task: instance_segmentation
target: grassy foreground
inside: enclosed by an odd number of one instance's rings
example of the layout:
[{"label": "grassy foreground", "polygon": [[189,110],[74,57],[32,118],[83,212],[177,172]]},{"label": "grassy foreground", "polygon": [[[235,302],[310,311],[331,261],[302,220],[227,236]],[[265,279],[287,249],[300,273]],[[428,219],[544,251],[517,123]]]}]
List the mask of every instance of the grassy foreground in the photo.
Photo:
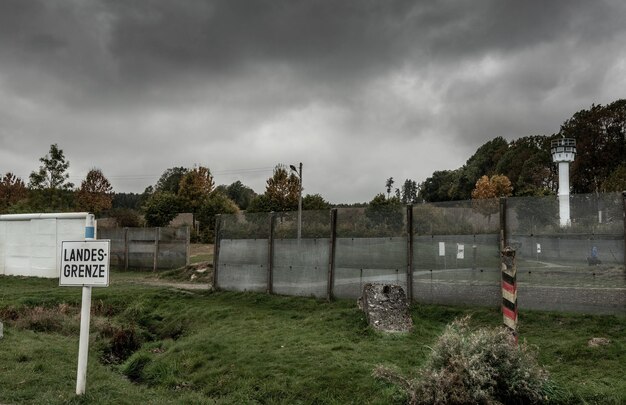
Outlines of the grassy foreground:
[{"label": "grassy foreground", "polygon": [[[407,375],[423,364],[432,344],[448,322],[462,315],[472,314],[472,326],[500,326],[501,316],[497,309],[418,306],[411,308],[416,330],[407,335],[388,336],[371,331],[354,301],[326,302],[308,298],[269,296],[262,294],[185,290],[137,282],[146,276],[140,273],[113,274],[110,287],[93,290],[90,354],[86,396],[79,398],[74,395],[78,344],[80,288],[59,288],[56,280],[0,276],[0,318],[4,323],[4,338],[0,340],[0,404],[43,403],[117,403],[121,404],[230,403],[402,404],[406,398],[399,389],[372,377],[372,370],[379,364],[396,367]],[[521,312],[520,338],[538,347],[540,361],[549,371],[560,391],[557,397],[560,403],[626,403],[626,317],[573,315]],[[589,347],[586,343],[596,336],[611,340],[607,346]]]}]

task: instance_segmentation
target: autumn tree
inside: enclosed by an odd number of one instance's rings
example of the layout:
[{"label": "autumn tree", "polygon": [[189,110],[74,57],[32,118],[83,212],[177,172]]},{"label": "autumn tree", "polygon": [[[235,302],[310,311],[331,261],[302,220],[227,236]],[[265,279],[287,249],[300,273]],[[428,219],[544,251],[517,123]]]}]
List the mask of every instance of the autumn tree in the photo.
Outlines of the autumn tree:
[{"label": "autumn tree", "polygon": [[498,211],[499,208],[498,197],[507,197],[511,195],[513,190],[510,180],[505,175],[494,175],[490,177],[484,175],[476,182],[476,186],[472,192],[472,198],[473,208],[487,216],[490,223],[491,216]]},{"label": "autumn tree", "polygon": [[85,180],[83,180],[79,189],[76,194],[78,209],[90,212],[98,215],[104,211],[109,210],[112,206],[112,186],[100,169],[94,168],[87,173]]},{"label": "autumn tree", "polygon": [[28,195],[28,191],[24,183],[21,179],[10,172],[7,172],[0,181],[0,213],[7,212],[7,209],[13,205],[21,201],[26,199]]},{"label": "autumn tree", "polygon": [[69,175],[68,171],[70,163],[66,159],[62,149],[59,149],[57,144],[52,144],[48,153],[43,157],[39,159],[42,164],[38,171],[34,171],[30,173],[28,186],[33,192],[33,204],[35,209],[50,211],[59,210],[66,210],[70,208],[71,204],[73,184],[69,180]]},{"label": "autumn tree", "polygon": [[271,206],[274,211],[289,211],[297,209],[300,189],[300,182],[298,177],[293,173],[289,173],[283,165],[277,165],[274,170],[273,176],[267,180],[265,195],[267,196]]},{"label": "autumn tree", "polygon": [[477,181],[474,189],[472,192],[472,199],[489,199],[493,198],[506,197],[511,195],[513,190],[511,183],[507,176],[501,175],[494,175],[490,177],[484,175]]},{"label": "autumn tree", "polygon": [[178,190],[178,196],[180,200],[181,209],[190,211],[195,215],[198,211],[199,208],[212,191],[214,187],[214,181],[211,173],[208,167],[200,166],[188,171],[182,176]]}]

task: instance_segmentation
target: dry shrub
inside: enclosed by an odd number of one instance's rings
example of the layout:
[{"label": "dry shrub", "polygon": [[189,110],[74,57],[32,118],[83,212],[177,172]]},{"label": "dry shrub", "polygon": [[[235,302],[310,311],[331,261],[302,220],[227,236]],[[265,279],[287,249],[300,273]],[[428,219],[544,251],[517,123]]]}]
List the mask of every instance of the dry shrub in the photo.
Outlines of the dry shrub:
[{"label": "dry shrub", "polygon": [[61,303],[55,307],[49,308],[41,306],[29,307],[18,307],[20,308],[11,307],[4,309],[1,314],[4,319],[8,319],[16,328],[32,330],[38,332],[46,332],[70,334],[74,333],[76,328],[72,327],[73,321],[73,317],[77,312],[76,308],[66,303]]},{"label": "dry shrub", "polygon": [[8,306],[10,307],[0,309],[0,319],[7,321],[6,320],[14,321],[18,319],[20,315],[20,310],[13,306]]},{"label": "dry shrub", "polygon": [[104,316],[109,317],[115,315],[119,312],[115,307],[107,303],[100,299],[101,300],[93,300],[91,307],[91,314],[98,316]]},{"label": "dry shrub", "polygon": [[16,327],[24,329],[28,329],[39,332],[55,332],[60,330],[63,322],[61,318],[63,314],[54,312],[43,307],[37,306],[38,307],[31,308],[16,320]]},{"label": "dry shrub", "polygon": [[433,347],[431,354],[424,367],[419,370],[417,378],[413,380],[402,377],[394,370],[380,366],[374,370],[374,376],[399,385],[407,392],[410,404],[531,404],[545,402],[546,389],[548,385],[548,376],[546,371],[540,367],[536,359],[536,355],[527,344],[516,345],[510,331],[504,327],[492,329],[485,328],[470,332],[468,324],[469,316],[454,321],[448,325]]}]

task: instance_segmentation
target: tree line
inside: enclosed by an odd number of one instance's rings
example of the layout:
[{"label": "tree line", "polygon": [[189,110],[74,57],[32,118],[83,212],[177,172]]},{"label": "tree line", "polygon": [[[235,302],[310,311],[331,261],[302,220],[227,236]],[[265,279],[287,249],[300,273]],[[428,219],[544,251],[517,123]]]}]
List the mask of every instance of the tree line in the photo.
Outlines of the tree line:
[{"label": "tree line", "polygon": [[553,163],[550,150],[551,140],[563,137],[576,139],[577,155],[570,168],[571,191],[576,194],[621,191],[626,190],[626,100],[619,100],[604,106],[595,105],[576,113],[562,124],[559,132],[551,135],[541,135],[527,136],[508,142],[503,137],[499,136],[481,145],[462,167],[455,170],[436,171],[419,185],[419,199],[430,202],[461,200],[469,200],[480,179],[484,176],[491,177],[495,175],[504,176],[511,182],[512,196],[539,196],[556,194],[558,187],[558,175],[557,166]]},{"label": "tree line", "polygon": [[[9,171],[0,180],[0,214],[39,212],[89,211],[100,217],[114,217],[119,226],[166,226],[180,213],[193,213],[194,222],[200,225],[193,235],[195,239],[210,240],[216,214],[232,214],[244,210],[249,212],[282,211],[296,211],[300,194],[300,179],[281,165],[276,166],[271,177],[267,180],[265,192],[259,195],[240,181],[227,185],[216,186],[209,167],[199,165],[190,168],[174,167],[166,169],[155,184],[147,187],[143,193],[114,193],[109,181],[100,169],[92,168],[78,187],[69,181],[69,163],[63,151],[57,144],[52,144],[47,154],[39,159],[40,168],[30,173],[28,184]],[[330,208],[330,204],[318,194],[303,196],[303,210],[320,210]]]},{"label": "tree line", "polygon": [[[499,136],[481,145],[462,167],[455,170],[436,171],[422,183],[407,178],[397,189],[393,177],[387,178],[384,191],[378,194],[367,204],[362,204],[371,225],[384,222],[397,227],[401,224],[401,210],[404,205],[421,203],[471,200],[473,209],[487,218],[489,224],[492,215],[499,211],[496,198],[508,196],[540,196],[555,195],[558,189],[558,168],[551,158],[551,141],[560,137],[576,139],[577,153],[575,161],[571,164],[570,173],[571,191],[576,194],[609,192],[626,190],[626,100],[619,100],[605,106],[594,105],[589,109],[579,111],[563,123],[559,132],[551,135],[541,135],[527,136],[508,142],[503,137]],[[554,207],[545,208],[541,221],[548,223],[556,214],[552,213]],[[536,218],[537,212],[526,212],[526,217]],[[431,212],[431,218],[437,217]]]},{"label": "tree line", "polygon": [[[422,183],[407,178],[397,189],[391,176],[385,183],[385,193],[379,193],[367,204],[340,204],[339,207],[370,207],[370,216],[376,217],[378,211],[396,211],[398,206],[423,202],[488,199],[500,196],[533,196],[554,195],[557,190],[557,166],[551,161],[550,142],[559,137],[575,138],[577,143],[577,158],[571,166],[571,187],[573,193],[590,193],[626,190],[626,100],[619,100],[605,106],[593,105],[588,109],[579,111],[563,123],[559,132],[551,135],[527,136],[508,142],[500,135],[479,147],[463,166],[455,170],[436,171]],[[201,235],[210,235],[216,214],[246,212],[280,212],[297,210],[300,191],[300,180],[296,174],[283,165],[276,166],[271,177],[267,179],[265,191],[260,195],[240,181],[227,185],[216,186],[209,167],[199,165],[192,168],[174,167],[165,170],[155,185],[148,186],[143,193],[114,193],[109,181],[99,168],[92,168],[77,188],[69,180],[69,162],[57,144],[52,144],[47,154],[40,159],[40,168],[31,172],[27,183],[11,172],[6,172],[0,179],[0,213],[90,211],[100,217],[105,215],[115,217],[121,226],[165,226],[179,213],[190,212],[199,223]],[[303,195],[303,210],[326,210],[332,206],[319,194]]]},{"label": "tree line", "polygon": [[69,162],[65,157],[63,150],[59,148],[57,144],[53,144],[47,154],[39,159],[41,164],[38,170],[32,171],[27,184],[20,178],[11,172],[5,172],[0,181],[0,213],[4,214],[11,213],[44,212],[87,211],[97,213],[110,209],[112,188],[110,183],[99,168],[91,168],[78,188],[74,188],[74,184],[69,181]]}]

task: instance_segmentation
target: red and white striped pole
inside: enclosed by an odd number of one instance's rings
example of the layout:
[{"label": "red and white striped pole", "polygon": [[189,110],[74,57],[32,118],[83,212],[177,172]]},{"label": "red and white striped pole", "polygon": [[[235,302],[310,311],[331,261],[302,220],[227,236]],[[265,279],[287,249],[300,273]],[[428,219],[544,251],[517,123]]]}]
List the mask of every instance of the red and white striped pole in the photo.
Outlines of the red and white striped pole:
[{"label": "red and white striped pole", "polygon": [[501,280],[502,294],[502,305],[503,321],[506,326],[511,329],[517,343],[518,310],[516,272],[515,251],[512,247],[507,247],[501,251],[501,272],[502,276]]}]

